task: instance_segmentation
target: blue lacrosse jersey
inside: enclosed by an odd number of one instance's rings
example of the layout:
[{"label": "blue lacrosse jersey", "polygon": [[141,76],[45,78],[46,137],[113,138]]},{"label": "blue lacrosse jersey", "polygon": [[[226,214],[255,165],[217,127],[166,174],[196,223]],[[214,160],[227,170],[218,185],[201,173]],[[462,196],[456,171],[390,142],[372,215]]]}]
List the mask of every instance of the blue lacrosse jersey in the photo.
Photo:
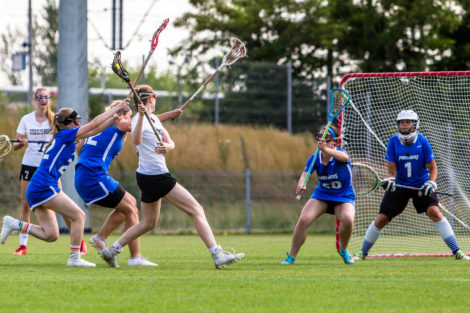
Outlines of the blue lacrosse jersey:
[{"label": "blue lacrosse jersey", "polygon": [[[311,197],[319,200],[343,202],[344,203],[350,203],[354,204],[355,198],[355,193],[352,184],[352,177],[350,165],[350,159],[346,162],[341,162],[332,157],[325,166],[321,161],[321,156],[322,152],[320,151],[312,169],[311,174],[316,170],[319,182]],[[304,172],[307,172],[313,159],[314,155],[311,155],[306,164]],[[346,153],[343,149],[336,148],[336,150]]]},{"label": "blue lacrosse jersey", "polygon": [[75,139],[79,128],[74,128],[72,129],[64,129],[59,131],[45,153],[37,170],[29,182],[26,193],[26,197],[31,209],[49,200],[54,197],[56,193],[60,192],[60,188],[58,186],[58,180],[68,167],[76,158],[75,147]]},{"label": "blue lacrosse jersey", "polygon": [[125,133],[112,125],[98,135],[87,138],[81,151],[79,159],[77,163],[75,175],[75,187],[78,193],[84,201],[88,204],[95,202],[104,198],[116,190],[119,184],[116,180],[109,176],[108,171],[111,163],[121,150],[123,145],[123,138]]},{"label": "blue lacrosse jersey", "polygon": [[90,169],[97,170],[108,171],[111,163],[121,150],[123,145],[123,138],[125,133],[112,125],[111,125],[98,135],[87,138],[84,145],[81,150],[79,159],[77,163]]},{"label": "blue lacrosse jersey", "polygon": [[397,168],[396,183],[407,186],[420,187],[429,179],[429,171],[426,164],[434,160],[434,156],[432,148],[426,137],[420,133],[418,133],[415,142],[408,146],[402,143],[397,135],[392,136],[389,141],[385,158],[387,161],[395,163]]}]

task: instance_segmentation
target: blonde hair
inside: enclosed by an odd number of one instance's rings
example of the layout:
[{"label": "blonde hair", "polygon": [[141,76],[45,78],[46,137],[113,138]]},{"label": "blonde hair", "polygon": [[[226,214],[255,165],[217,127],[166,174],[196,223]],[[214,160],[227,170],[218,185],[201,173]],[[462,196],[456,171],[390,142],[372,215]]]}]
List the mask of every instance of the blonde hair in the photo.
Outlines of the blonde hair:
[{"label": "blonde hair", "polygon": [[51,124],[51,128],[50,132],[52,132],[53,136],[47,145],[44,150],[46,152],[48,148],[52,142],[55,138],[58,132],[66,128],[67,126],[64,122],[67,117],[75,111],[71,108],[61,108],[54,116],[53,123]]},{"label": "blonde hair", "polygon": [[[54,113],[51,108],[50,105],[50,101],[47,106],[47,109],[46,116],[49,122],[50,127],[52,128],[52,125],[54,117]],[[41,87],[39,88],[37,88],[34,94],[34,98],[36,98],[37,94],[42,91],[46,92],[50,97],[50,92],[47,88]]]}]

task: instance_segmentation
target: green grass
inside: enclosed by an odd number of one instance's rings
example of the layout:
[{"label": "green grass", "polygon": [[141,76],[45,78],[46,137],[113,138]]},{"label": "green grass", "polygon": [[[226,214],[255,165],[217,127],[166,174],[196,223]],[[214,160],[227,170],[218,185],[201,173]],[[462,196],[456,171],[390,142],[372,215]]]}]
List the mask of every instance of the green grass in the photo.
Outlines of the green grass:
[{"label": "green grass", "polygon": [[345,266],[334,248],[334,235],[310,235],[294,266],[280,266],[290,245],[290,234],[282,235],[239,235],[217,236],[218,242],[224,246],[231,246],[246,253],[245,259],[222,270],[215,270],[209,254],[198,237],[194,235],[147,235],[142,237],[142,254],[160,265],[156,268],[135,268],[127,266],[128,250],[124,251],[119,257],[120,269],[109,268],[92,249],[85,259],[97,263],[97,268],[67,268],[65,264],[68,254],[69,236],[63,235],[56,243],[47,243],[31,238],[29,244],[27,256],[12,256],[12,251],[17,247],[18,239],[13,235],[0,250],[0,312],[225,312],[460,312],[466,312],[470,303],[469,272],[470,263],[449,258],[399,258],[358,261],[352,266]]}]

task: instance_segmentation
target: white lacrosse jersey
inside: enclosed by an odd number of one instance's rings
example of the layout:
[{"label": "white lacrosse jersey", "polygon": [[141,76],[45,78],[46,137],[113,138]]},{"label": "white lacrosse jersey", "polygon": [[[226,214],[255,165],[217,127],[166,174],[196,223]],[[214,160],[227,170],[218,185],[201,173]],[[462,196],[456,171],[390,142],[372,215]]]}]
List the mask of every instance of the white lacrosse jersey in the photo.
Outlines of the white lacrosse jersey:
[{"label": "white lacrosse jersey", "polygon": [[50,125],[47,117],[44,122],[40,123],[36,120],[35,112],[31,112],[31,113],[24,115],[21,120],[16,131],[18,134],[26,136],[29,141],[44,141],[47,143],[29,143],[24,154],[22,162],[23,165],[38,167],[40,163],[44,153],[44,149],[49,141],[52,139],[52,132],[48,133],[50,129]]},{"label": "white lacrosse jersey", "polygon": [[[158,175],[168,173],[169,171],[167,167],[165,158],[163,154],[157,154],[154,150],[158,143],[158,141],[146,117],[143,117],[142,138],[141,144],[136,146],[137,151],[139,158],[139,166],[137,170],[138,173],[146,175]],[[162,139],[162,129],[165,129],[156,115],[152,114],[148,114],[153,121],[153,124]],[[132,132],[134,132],[140,113],[137,113],[132,119],[131,126]]]}]

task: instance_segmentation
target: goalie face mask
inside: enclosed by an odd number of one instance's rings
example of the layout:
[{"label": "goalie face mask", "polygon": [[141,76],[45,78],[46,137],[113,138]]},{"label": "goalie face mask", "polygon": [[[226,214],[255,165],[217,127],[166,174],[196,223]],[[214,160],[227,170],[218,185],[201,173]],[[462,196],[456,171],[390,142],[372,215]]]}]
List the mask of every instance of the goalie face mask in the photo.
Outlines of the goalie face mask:
[{"label": "goalie face mask", "polygon": [[[398,115],[396,121],[397,125],[397,129],[398,135],[403,144],[409,145],[414,142],[415,138],[416,138],[419,127],[419,119],[417,113],[412,110],[402,110]],[[411,121],[411,126],[407,128],[405,127],[400,127],[401,121]]]}]

